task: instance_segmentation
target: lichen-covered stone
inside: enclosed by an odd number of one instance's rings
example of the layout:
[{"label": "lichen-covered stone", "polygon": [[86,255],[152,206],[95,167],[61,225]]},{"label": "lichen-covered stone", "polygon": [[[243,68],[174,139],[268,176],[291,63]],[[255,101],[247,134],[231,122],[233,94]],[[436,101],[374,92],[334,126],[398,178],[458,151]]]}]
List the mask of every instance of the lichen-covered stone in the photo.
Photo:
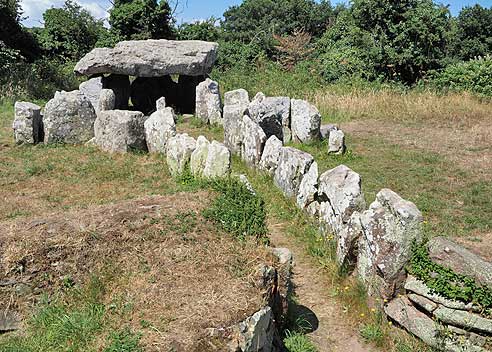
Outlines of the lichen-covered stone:
[{"label": "lichen-covered stone", "polygon": [[199,136],[196,141],[196,147],[191,155],[190,162],[190,170],[194,176],[202,176],[206,163],[208,157],[210,142],[203,136]]},{"label": "lichen-covered stone", "polygon": [[205,123],[209,123],[213,125],[223,125],[222,114],[222,106],[218,83],[208,78],[205,81],[200,83],[196,88],[196,116],[200,119]]},{"label": "lichen-covered stone", "polygon": [[41,107],[35,104],[28,102],[16,102],[14,108],[14,119],[12,127],[13,129],[15,142],[18,144],[35,144],[41,142],[43,137]]},{"label": "lichen-covered stone", "polygon": [[242,124],[242,130],[241,157],[249,166],[256,167],[260,162],[264,147],[267,138],[264,132],[261,127],[257,124],[248,116],[244,114]]},{"label": "lichen-covered stone", "polygon": [[282,191],[286,197],[296,197],[299,191],[300,185],[304,176],[308,171],[311,165],[314,161],[313,157],[307,153],[291,147],[282,147],[280,153],[279,163],[274,175],[274,182]]},{"label": "lichen-covered stone", "polygon": [[146,120],[144,124],[146,141],[149,153],[165,153],[168,140],[176,135],[175,114],[172,108],[168,107],[155,112]]},{"label": "lichen-covered stone", "polygon": [[98,103],[99,104],[96,110],[101,111],[114,110],[116,106],[116,96],[113,90],[109,89],[102,89],[100,93],[100,95]]},{"label": "lichen-covered stone", "polygon": [[271,136],[266,142],[264,148],[261,159],[259,165],[259,169],[266,171],[273,176],[278,166],[280,156],[280,152],[283,145],[282,141],[275,136]]},{"label": "lichen-covered stone", "polygon": [[344,132],[338,129],[335,129],[330,131],[328,141],[328,150],[329,154],[341,154],[345,153],[346,148],[345,143],[345,136]]},{"label": "lichen-covered stone", "polygon": [[146,118],[142,112],[117,110],[110,110],[108,111],[101,111],[98,116],[94,125],[95,138],[95,142],[102,150],[113,153],[124,153],[136,150],[141,150],[146,151],[147,147],[145,139],[145,130],[144,125]]},{"label": "lichen-covered stone", "polygon": [[218,178],[227,176],[231,170],[231,154],[228,148],[223,144],[216,141],[212,141],[209,146],[207,159],[205,165],[203,173],[203,177],[208,178]]},{"label": "lichen-covered stone", "polygon": [[92,104],[84,94],[77,90],[69,92],[56,92],[55,97],[48,102],[45,107],[43,120],[45,140],[47,144],[55,143],[78,144],[83,144],[94,137],[94,125],[96,118],[96,113]]},{"label": "lichen-covered stone", "polygon": [[98,110],[100,97],[103,86],[102,77],[95,77],[83,82],[79,86],[79,91],[83,93],[89,100],[93,106],[96,111]]},{"label": "lichen-covered stone", "polygon": [[318,191],[318,164],[314,161],[311,165],[308,171],[304,176],[300,184],[299,189],[297,196],[297,206],[301,209],[306,209],[309,205],[315,201]]},{"label": "lichen-covered stone", "polygon": [[345,165],[341,165],[333,169],[327,171],[320,176],[319,181],[318,191],[320,202],[320,220],[326,231],[336,235],[339,234],[343,226],[347,223],[354,212],[360,212],[364,211],[366,206],[361,186],[361,180],[360,176]]},{"label": "lichen-covered stone", "polygon": [[286,97],[266,97],[260,92],[250,104],[248,110],[249,115],[253,121],[260,125],[268,138],[274,135],[285,143],[291,142],[290,115],[290,98]]},{"label": "lichen-covered stone", "polygon": [[238,328],[239,332],[239,337],[237,343],[237,350],[244,352],[272,352],[275,329],[273,321],[273,315],[270,307],[265,307],[254,314],[239,324]]},{"label": "lichen-covered stone", "polygon": [[316,141],[320,139],[320,134],[321,116],[316,107],[304,100],[291,99],[291,123],[292,137],[295,142],[306,143]]},{"label": "lichen-covered stone", "polygon": [[234,153],[239,154],[241,153],[242,137],[242,125],[243,117],[247,111],[249,103],[249,99],[248,92],[243,89],[236,90],[225,93],[224,100],[223,120],[224,130],[224,144]]},{"label": "lichen-covered stone", "polygon": [[376,195],[376,201],[372,203],[369,209],[362,214],[361,219],[363,230],[359,243],[358,263],[357,267],[359,277],[366,286],[370,294],[377,294],[381,297],[388,299],[403,285],[405,278],[405,268],[411,256],[411,248],[414,241],[422,241],[422,225],[423,219],[421,213],[414,204],[403,199],[394,192],[388,189],[383,189]]},{"label": "lichen-covered stone", "polygon": [[357,260],[358,242],[363,230],[361,222],[361,214],[356,210],[351,216],[348,222],[343,224],[340,230],[335,235],[337,247],[336,254],[337,264],[341,267],[345,267],[348,269],[352,269],[355,265]]},{"label": "lichen-covered stone", "polygon": [[167,164],[171,175],[176,176],[183,173],[188,166],[190,161],[191,156],[196,147],[196,140],[192,137],[185,133],[186,134],[178,134],[168,140],[166,150],[167,157],[166,158]]},{"label": "lichen-covered stone", "polygon": [[477,331],[488,334],[492,334],[492,320],[483,317],[477,314],[474,314],[466,311],[453,309],[442,306],[440,306],[433,312],[434,316],[442,322],[448,324],[455,326],[464,328],[468,330],[472,330]]}]

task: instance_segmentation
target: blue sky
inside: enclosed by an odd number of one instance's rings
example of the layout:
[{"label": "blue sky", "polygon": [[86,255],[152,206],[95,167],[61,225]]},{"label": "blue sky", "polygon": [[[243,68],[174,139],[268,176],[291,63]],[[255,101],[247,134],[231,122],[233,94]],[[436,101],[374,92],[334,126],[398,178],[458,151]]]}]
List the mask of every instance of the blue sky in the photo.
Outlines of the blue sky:
[{"label": "blue sky", "polygon": [[[177,13],[178,23],[198,20],[208,18],[212,16],[219,17],[223,14],[224,10],[233,5],[240,4],[243,0],[181,0],[182,5],[178,8]],[[23,22],[29,27],[42,25],[42,15],[45,10],[51,7],[61,7],[65,0],[21,0],[25,16],[29,18]],[[87,9],[98,18],[103,18],[107,17],[107,11],[111,5],[110,0],[75,0],[80,4]],[[456,15],[462,7],[472,5],[478,3],[486,7],[492,7],[492,0],[437,0],[446,5],[450,5],[452,13]],[[335,0],[331,3],[343,2]]]}]

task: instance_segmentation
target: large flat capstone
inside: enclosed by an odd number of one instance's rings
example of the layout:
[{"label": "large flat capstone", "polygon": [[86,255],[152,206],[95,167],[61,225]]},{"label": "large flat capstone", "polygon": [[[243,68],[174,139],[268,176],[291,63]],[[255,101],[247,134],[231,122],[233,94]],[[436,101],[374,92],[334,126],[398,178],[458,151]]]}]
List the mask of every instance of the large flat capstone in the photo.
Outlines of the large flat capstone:
[{"label": "large flat capstone", "polygon": [[75,67],[74,71],[79,74],[89,76],[104,73],[108,73],[141,77],[160,77],[175,74],[193,76],[199,76],[208,74],[217,58],[218,43],[199,41],[175,41],[162,39],[160,40],[148,40],[126,41],[120,42],[113,48],[96,48],[82,58]]}]

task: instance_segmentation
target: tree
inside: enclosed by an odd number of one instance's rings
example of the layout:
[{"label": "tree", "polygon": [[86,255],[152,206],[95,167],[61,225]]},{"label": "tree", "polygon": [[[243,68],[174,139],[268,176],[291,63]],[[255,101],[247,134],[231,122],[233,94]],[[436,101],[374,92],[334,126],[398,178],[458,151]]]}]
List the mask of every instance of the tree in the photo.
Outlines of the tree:
[{"label": "tree", "polygon": [[222,25],[226,39],[246,43],[253,41],[257,41],[264,50],[271,54],[274,53],[275,40],[273,39],[273,35],[291,35],[297,30],[302,30],[315,37],[321,36],[326,29],[334,14],[331,5],[329,1],[323,1],[319,4],[313,0],[246,0],[240,5],[230,7],[224,14],[224,18]]},{"label": "tree", "polygon": [[212,17],[207,20],[203,21],[199,21],[192,23],[185,23],[179,26],[177,33],[177,38],[180,40],[195,40],[214,41],[218,41],[221,35],[220,28],[216,24],[218,20]]},{"label": "tree", "polygon": [[111,30],[119,40],[163,39],[171,39],[174,37],[172,13],[168,1],[162,0],[158,4],[157,0],[115,0],[114,6],[110,12],[110,20]]},{"label": "tree", "polygon": [[472,7],[466,7],[462,10],[457,18],[456,23],[457,28],[455,40],[453,44],[453,52],[457,58],[464,60],[468,60],[479,56],[483,56],[488,54],[492,54],[492,6],[490,9],[484,8],[478,4]]},{"label": "tree", "polygon": [[21,15],[19,0],[0,0],[0,42],[3,42],[1,50],[9,50],[9,56],[14,55],[14,51],[29,61],[33,61],[39,54],[39,47],[33,35],[26,30],[20,23]]},{"label": "tree", "polygon": [[412,83],[423,76],[427,71],[441,67],[443,61],[446,57],[447,36],[451,26],[451,17],[449,11],[446,7],[436,4],[431,0],[354,0],[346,14],[337,18],[337,24],[328,30],[322,41],[324,50],[339,50],[341,42],[344,49],[357,56],[356,62],[361,63],[365,61],[370,63],[378,76],[382,75],[387,78],[400,80],[406,83]]},{"label": "tree", "polygon": [[102,21],[95,19],[88,11],[84,9],[72,0],[66,0],[63,8],[53,8],[49,9],[43,14],[44,22],[44,28],[39,31],[39,39],[44,49],[51,55],[70,60],[77,60],[94,48],[102,31],[104,30]]}]

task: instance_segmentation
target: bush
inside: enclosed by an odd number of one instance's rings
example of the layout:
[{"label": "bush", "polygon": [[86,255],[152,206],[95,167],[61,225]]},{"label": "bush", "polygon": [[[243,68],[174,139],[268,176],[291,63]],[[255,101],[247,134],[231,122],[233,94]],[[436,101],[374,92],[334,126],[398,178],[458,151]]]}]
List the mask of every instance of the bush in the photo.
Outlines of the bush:
[{"label": "bush", "polygon": [[251,236],[262,239],[267,235],[266,214],[264,199],[248,190],[247,186],[236,178],[231,177],[210,182],[211,188],[219,194],[210,207],[204,211],[204,217],[217,223],[226,231],[242,239]]},{"label": "bush", "polygon": [[492,97],[492,56],[487,56],[485,57],[471,60],[467,62],[461,62],[456,64],[450,65],[440,72],[435,72],[430,75],[430,84],[438,89],[445,91],[466,91],[483,96]]}]

